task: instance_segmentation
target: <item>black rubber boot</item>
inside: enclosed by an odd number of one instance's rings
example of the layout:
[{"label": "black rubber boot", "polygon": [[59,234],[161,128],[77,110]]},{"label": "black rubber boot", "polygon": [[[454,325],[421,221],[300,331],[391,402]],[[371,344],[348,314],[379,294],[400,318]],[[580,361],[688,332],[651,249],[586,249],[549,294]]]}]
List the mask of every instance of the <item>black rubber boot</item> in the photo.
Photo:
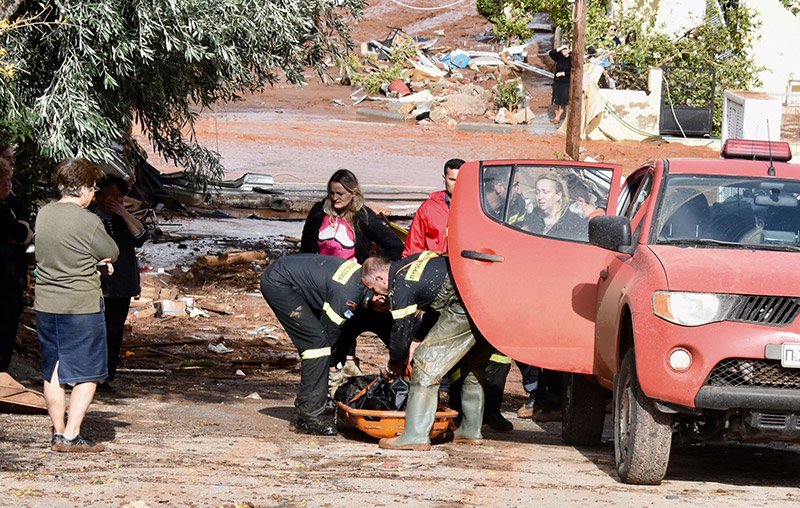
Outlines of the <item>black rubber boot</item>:
[{"label": "black rubber boot", "polygon": [[292,420],[290,424],[290,429],[294,432],[305,434],[316,435],[331,436],[337,434],[337,430],[335,426],[316,417],[305,417],[297,414]]},{"label": "black rubber boot", "polygon": [[485,408],[483,416],[483,423],[489,425],[491,429],[500,432],[508,432],[513,430],[513,424],[504,417],[501,412],[501,408],[507,376],[510,370],[511,363],[502,363],[490,360],[486,369],[486,382],[484,386],[485,398]]},{"label": "black rubber boot", "polygon": [[324,413],[328,392],[328,376],[329,355],[313,358],[303,359],[301,365],[301,375],[300,384],[295,402],[295,415],[290,424],[290,430],[298,433],[329,436],[337,433],[336,427],[331,423],[326,422],[319,418]]},{"label": "black rubber boot", "polygon": [[435,415],[438,403],[438,386],[423,387],[412,384],[409,391],[405,420],[405,429],[403,434],[394,438],[384,438],[380,440],[379,447],[386,449],[427,451],[431,449],[430,438],[430,432],[435,420]]}]

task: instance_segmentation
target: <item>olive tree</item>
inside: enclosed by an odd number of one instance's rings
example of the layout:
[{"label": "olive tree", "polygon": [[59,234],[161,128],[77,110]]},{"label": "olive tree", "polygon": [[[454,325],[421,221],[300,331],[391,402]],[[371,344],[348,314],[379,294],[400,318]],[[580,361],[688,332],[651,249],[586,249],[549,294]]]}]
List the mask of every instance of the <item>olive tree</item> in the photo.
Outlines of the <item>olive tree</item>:
[{"label": "olive tree", "polygon": [[199,112],[221,101],[232,101],[284,79],[296,84],[303,84],[303,72],[312,67],[324,76],[327,66],[353,47],[349,37],[349,20],[360,17],[364,0],[117,0],[90,2],[83,0],[14,0],[0,3],[0,37],[0,128],[5,139],[18,146],[19,161],[30,161],[26,169],[37,178],[60,159],[76,155],[100,162],[109,156],[109,146],[124,139],[126,130],[135,125],[145,133],[156,151],[198,179],[220,177],[223,171],[218,154],[198,144],[193,128]]}]

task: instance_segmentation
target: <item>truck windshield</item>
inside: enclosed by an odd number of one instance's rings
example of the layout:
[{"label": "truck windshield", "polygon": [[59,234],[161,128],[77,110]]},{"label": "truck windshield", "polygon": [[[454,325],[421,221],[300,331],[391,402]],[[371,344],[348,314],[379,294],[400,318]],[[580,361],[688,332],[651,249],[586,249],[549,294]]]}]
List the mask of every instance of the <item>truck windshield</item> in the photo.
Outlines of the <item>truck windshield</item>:
[{"label": "truck windshield", "polygon": [[670,175],[667,179],[655,217],[655,243],[740,248],[754,248],[768,250],[797,250],[800,240],[800,181],[769,178],[755,178],[685,175]]}]

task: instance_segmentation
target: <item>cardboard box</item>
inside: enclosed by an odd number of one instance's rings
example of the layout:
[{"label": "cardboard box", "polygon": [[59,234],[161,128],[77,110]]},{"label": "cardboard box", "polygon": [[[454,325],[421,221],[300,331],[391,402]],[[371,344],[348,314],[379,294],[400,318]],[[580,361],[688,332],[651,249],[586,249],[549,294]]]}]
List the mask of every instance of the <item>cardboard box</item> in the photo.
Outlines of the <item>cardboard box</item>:
[{"label": "cardboard box", "polygon": [[179,300],[163,300],[158,302],[159,310],[157,314],[158,317],[164,317],[172,315],[179,317],[186,317],[186,302]]},{"label": "cardboard box", "polygon": [[142,286],[141,289],[140,299],[149,299],[154,302],[160,298],[161,287],[146,286]]},{"label": "cardboard box", "polygon": [[145,308],[150,306],[153,302],[152,298],[138,297],[134,297],[131,299],[130,306],[132,308]]}]

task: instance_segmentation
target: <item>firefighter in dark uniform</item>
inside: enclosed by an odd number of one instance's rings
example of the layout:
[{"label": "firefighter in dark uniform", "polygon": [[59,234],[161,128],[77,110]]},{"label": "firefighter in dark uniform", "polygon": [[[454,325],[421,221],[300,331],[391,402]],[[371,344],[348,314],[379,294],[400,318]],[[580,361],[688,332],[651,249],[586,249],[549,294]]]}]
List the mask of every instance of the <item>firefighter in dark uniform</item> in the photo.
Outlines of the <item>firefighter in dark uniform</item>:
[{"label": "firefighter in dark uniform", "polygon": [[448,259],[428,250],[393,263],[386,258],[374,257],[365,260],[361,278],[365,285],[377,296],[386,295],[391,307],[393,326],[390,342],[390,355],[385,374],[387,378],[397,377],[401,371],[413,333],[415,312],[421,309],[439,314],[438,320],[414,354],[413,372],[406,411],[405,430],[400,437],[380,439],[379,447],[389,449],[430,450],[429,434],[434,422],[438,401],[438,390],[443,376],[458,364],[464,381],[461,393],[462,421],[452,441],[473,444],[482,443],[481,429],[484,407],[483,385],[485,381],[487,363],[493,349],[478,331],[469,317],[452,280]]},{"label": "firefighter in dark uniform", "polygon": [[319,435],[336,435],[336,426],[323,421],[320,417],[324,411],[327,397],[328,368],[332,345],[336,342],[341,326],[365,303],[367,292],[359,277],[361,264],[336,257],[313,254],[298,254],[277,259],[265,271],[261,279],[261,292],[301,355],[301,378],[295,405],[295,415],[289,427],[295,432]]}]

